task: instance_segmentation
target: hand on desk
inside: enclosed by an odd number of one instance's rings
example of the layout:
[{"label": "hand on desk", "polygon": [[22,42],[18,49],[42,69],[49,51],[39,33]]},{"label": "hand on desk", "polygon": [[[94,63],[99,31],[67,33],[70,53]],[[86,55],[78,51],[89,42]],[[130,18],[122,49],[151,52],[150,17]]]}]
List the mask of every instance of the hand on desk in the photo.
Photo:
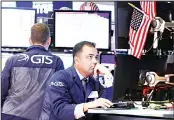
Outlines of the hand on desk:
[{"label": "hand on desk", "polygon": [[99,98],[91,102],[85,103],[84,104],[84,112],[85,112],[90,108],[95,108],[99,107],[108,108],[112,106],[114,104],[112,102],[107,99],[103,98]]}]

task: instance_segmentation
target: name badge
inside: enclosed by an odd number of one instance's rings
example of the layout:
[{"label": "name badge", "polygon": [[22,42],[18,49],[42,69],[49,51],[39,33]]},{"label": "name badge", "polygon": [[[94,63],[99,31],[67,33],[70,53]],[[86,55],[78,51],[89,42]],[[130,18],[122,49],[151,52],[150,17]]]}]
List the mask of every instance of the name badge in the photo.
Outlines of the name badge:
[{"label": "name badge", "polygon": [[98,96],[98,91],[93,91],[89,94],[88,98],[98,98],[99,94]]}]

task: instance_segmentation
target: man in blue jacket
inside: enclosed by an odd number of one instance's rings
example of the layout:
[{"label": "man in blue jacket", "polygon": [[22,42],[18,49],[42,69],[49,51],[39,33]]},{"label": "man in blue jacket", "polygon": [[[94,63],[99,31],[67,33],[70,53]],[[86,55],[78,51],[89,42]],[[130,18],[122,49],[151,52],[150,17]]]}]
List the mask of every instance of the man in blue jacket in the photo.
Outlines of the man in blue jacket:
[{"label": "man in blue jacket", "polygon": [[[97,72],[106,73],[107,71],[108,70],[102,68],[98,63],[98,52],[93,43],[87,41],[83,41],[79,43],[78,43],[74,46],[73,53],[73,60],[74,65],[65,70],[62,70],[57,72],[49,79],[48,84],[46,89],[45,98],[43,105],[43,110],[41,114],[40,120],[71,120],[83,118],[85,117],[85,113],[87,112],[89,108],[104,107],[109,107],[114,104],[108,100],[104,98],[105,96],[105,90],[98,80],[96,80],[93,76]],[[86,86],[84,83],[84,79],[86,79]]]},{"label": "man in blue jacket", "polygon": [[[31,120],[36,120],[39,118],[41,111],[44,94],[45,87],[47,80],[51,77],[53,73],[59,70],[63,70],[64,66],[62,60],[57,56],[53,55],[47,51],[48,48],[50,44],[51,39],[50,38],[50,31],[47,25],[41,23],[37,23],[32,26],[31,31],[30,41],[31,45],[25,52],[18,54],[15,55],[11,57],[7,60],[4,68],[2,72],[1,85],[1,101],[1,105],[3,116],[3,120],[7,119],[6,116],[19,116],[20,119],[25,118]],[[17,117],[13,118],[17,120]]]}]

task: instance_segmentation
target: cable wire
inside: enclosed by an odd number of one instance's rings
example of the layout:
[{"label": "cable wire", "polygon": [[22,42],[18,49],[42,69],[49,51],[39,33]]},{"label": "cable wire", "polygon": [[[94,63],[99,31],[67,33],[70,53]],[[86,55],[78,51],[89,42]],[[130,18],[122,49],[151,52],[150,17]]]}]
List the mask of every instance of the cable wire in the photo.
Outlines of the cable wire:
[{"label": "cable wire", "polygon": [[162,35],[161,35],[157,36],[157,37],[153,42],[151,46],[145,53],[148,53],[152,48],[154,44],[158,38],[162,37]]}]

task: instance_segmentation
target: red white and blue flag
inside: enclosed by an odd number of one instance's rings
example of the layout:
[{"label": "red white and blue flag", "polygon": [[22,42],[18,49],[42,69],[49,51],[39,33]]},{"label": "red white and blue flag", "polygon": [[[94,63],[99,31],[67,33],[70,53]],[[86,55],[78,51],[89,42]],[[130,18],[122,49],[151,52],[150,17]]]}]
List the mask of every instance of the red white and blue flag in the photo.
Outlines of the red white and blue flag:
[{"label": "red white and blue flag", "polygon": [[[141,8],[142,6],[142,11],[135,8],[134,8],[130,25],[129,32],[129,43],[131,52],[130,54],[138,58],[139,59],[141,59],[142,51],[143,51],[147,36],[149,27],[151,22],[156,15],[156,11],[154,12],[153,12],[156,8],[156,7],[152,5],[157,5],[154,2],[150,2],[151,4],[145,2],[145,1],[141,2],[140,1]],[[153,4],[151,3],[153,3],[155,4]]]}]

